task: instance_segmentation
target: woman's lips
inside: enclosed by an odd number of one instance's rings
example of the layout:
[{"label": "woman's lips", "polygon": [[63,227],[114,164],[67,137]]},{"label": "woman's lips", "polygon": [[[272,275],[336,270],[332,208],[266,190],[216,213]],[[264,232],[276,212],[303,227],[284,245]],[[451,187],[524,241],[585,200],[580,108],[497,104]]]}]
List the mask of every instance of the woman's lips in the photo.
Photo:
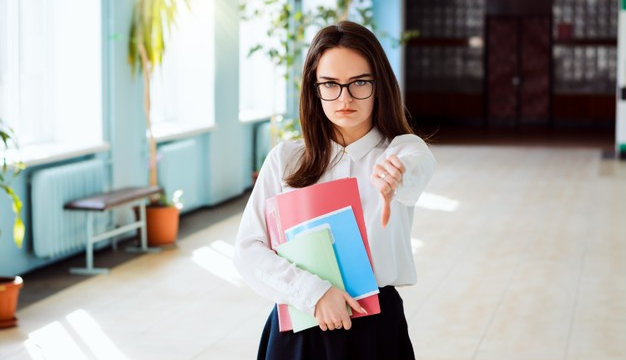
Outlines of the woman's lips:
[{"label": "woman's lips", "polygon": [[344,110],[339,110],[336,112],[342,115],[346,115],[351,114],[355,112],[356,112],[356,110],[350,109],[342,109]]}]

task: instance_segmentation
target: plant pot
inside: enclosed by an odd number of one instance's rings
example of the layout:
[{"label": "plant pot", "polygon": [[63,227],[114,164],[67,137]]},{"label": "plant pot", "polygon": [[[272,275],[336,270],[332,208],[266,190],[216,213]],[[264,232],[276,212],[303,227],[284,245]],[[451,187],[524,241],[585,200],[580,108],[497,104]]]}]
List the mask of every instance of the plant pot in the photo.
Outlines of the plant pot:
[{"label": "plant pot", "polygon": [[154,246],[169,245],[174,243],[177,239],[179,223],[179,209],[173,206],[148,206],[146,209],[147,235],[149,245]]},{"label": "plant pot", "polygon": [[17,319],[15,316],[15,312],[17,307],[19,292],[23,284],[22,277],[16,276],[14,277],[0,277],[0,328],[5,328],[12,327],[17,325]]}]

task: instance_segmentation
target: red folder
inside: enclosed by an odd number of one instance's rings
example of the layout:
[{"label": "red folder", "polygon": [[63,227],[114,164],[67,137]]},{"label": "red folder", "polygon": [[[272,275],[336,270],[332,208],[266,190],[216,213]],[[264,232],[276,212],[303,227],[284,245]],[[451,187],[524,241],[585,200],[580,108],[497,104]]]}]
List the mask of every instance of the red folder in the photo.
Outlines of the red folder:
[{"label": "red folder", "polygon": [[[292,227],[330,212],[350,206],[352,207],[369,260],[373,267],[358,186],[356,178],[346,178],[313,185],[281,194],[266,200],[265,216],[270,245],[274,249],[286,241],[284,231]],[[367,311],[367,315],[380,314],[380,306],[377,294],[371,296],[358,300],[359,304]],[[288,306],[284,304],[278,304],[279,327],[281,332],[292,330],[292,326],[288,311]],[[366,315],[353,310],[352,319]]]}]

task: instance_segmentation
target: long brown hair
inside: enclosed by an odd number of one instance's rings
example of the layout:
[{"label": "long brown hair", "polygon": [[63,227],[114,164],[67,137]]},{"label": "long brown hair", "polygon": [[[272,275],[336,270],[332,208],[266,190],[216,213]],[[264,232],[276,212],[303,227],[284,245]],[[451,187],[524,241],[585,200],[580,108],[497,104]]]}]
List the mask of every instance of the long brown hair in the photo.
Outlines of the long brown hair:
[{"label": "long brown hair", "polygon": [[373,33],[365,27],[350,21],[343,21],[327,27],[319,31],[311,43],[304,65],[300,101],[300,120],[305,146],[304,151],[300,156],[297,169],[284,180],[291,187],[299,188],[311,185],[317,182],[329,166],[331,151],[331,139],[339,143],[334,130],[334,124],[326,118],[321,104],[321,100],[317,97],[315,87],[317,66],[321,57],[326,50],[337,47],[347,48],[356,51],[366,58],[373,72],[375,83],[374,105],[372,117],[373,123],[386,138],[390,140],[399,135],[414,133],[407,120],[399,86],[390,64],[381,45]]}]

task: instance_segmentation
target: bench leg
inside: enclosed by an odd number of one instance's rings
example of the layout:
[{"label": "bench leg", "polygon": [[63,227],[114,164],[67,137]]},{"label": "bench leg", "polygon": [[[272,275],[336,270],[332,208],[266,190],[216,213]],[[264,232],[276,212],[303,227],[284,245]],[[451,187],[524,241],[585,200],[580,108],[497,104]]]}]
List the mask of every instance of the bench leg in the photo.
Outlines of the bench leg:
[{"label": "bench leg", "polygon": [[155,253],[161,251],[161,248],[148,247],[147,242],[146,216],[146,205],[142,202],[139,208],[140,217],[139,221],[141,226],[140,227],[140,235],[141,247],[127,247],[127,252],[142,252]]},{"label": "bench leg", "polygon": [[87,212],[87,233],[86,256],[86,268],[70,268],[70,273],[78,275],[89,275],[106,274],[109,270],[105,268],[93,268],[93,243],[94,238],[93,223],[93,212]]}]

